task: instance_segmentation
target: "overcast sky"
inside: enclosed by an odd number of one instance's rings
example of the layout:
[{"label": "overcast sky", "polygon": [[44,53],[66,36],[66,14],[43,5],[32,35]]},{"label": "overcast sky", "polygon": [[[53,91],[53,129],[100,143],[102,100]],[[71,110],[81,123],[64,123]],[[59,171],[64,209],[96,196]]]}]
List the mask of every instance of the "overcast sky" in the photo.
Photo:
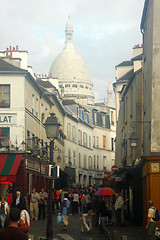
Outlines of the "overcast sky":
[{"label": "overcast sky", "polygon": [[79,54],[83,57],[88,66],[94,86],[96,98],[106,98],[107,86],[109,82],[114,83],[116,74],[115,66],[121,62],[132,58],[132,50],[133,46],[142,42],[142,37],[140,31],[140,25],[144,2],[146,0],[13,0],[0,0],[1,5],[0,24],[0,30],[1,34],[0,41],[0,50],[2,51],[11,45],[14,46],[18,45],[20,50],[27,50],[29,54],[29,61],[28,65],[31,65],[34,73],[48,74],[52,62],[63,49],[65,40],[65,27],[68,19],[68,15],[70,15],[74,31],[74,45]]}]

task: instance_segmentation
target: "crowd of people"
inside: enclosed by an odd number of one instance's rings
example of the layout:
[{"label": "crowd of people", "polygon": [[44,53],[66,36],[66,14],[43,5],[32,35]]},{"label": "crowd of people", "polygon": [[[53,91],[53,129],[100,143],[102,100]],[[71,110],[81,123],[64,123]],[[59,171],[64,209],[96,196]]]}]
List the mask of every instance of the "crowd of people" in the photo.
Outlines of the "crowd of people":
[{"label": "crowd of people", "polygon": [[[119,193],[112,196],[98,196],[94,193],[99,189],[91,187],[86,189],[79,188],[53,189],[52,196],[53,210],[53,214],[60,215],[62,216],[63,226],[63,230],[67,232],[69,225],[69,216],[75,214],[80,214],[81,222],[81,230],[82,234],[85,231],[89,233],[92,227],[92,231],[99,229],[99,234],[108,238],[110,237],[110,232],[108,226],[113,223],[113,215],[115,216],[117,226],[124,226],[124,213],[125,205],[129,199],[124,200],[124,196],[122,192]],[[28,204],[26,202],[20,191],[16,191],[16,194],[13,198],[8,189],[7,191],[6,189],[5,196],[1,198],[0,205],[0,229],[2,229],[0,232],[0,239],[6,239],[7,234],[12,234],[15,230],[15,234],[18,238],[14,239],[26,239],[23,234],[26,234],[29,230],[30,224],[30,220],[38,221],[41,220],[45,220],[48,194],[43,187],[39,193],[33,188],[29,199]],[[27,223],[28,227],[27,231],[23,233],[20,227]],[[145,229],[150,229],[149,227],[149,220],[147,225]],[[152,210],[151,201],[150,206],[150,213]],[[155,226],[149,217],[151,224]],[[17,230],[12,228],[16,226]]]}]

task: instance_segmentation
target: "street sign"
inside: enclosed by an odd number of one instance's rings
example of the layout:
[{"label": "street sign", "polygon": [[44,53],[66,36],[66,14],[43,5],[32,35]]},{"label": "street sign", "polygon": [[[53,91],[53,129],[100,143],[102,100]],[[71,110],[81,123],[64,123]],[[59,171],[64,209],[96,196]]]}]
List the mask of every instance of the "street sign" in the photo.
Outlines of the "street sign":
[{"label": "street sign", "polygon": [[112,172],[114,172],[119,169],[118,166],[114,165],[111,167]]}]

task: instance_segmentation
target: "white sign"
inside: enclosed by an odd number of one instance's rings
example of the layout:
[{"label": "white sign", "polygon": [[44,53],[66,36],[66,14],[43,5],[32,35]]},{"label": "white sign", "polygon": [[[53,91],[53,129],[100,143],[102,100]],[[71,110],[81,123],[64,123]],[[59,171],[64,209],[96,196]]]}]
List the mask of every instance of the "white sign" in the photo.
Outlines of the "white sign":
[{"label": "white sign", "polygon": [[0,116],[0,125],[4,124],[7,125],[12,125],[17,123],[17,114],[15,113],[16,114],[13,113],[9,114],[1,113]]}]

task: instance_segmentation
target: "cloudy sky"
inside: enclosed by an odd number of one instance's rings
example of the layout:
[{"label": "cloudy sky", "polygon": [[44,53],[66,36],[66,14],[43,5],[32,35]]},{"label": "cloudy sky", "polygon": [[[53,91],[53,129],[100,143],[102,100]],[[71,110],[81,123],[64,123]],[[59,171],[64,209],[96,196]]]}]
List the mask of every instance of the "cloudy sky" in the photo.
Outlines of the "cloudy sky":
[{"label": "cloudy sky", "polygon": [[96,99],[106,98],[107,86],[109,82],[114,83],[116,74],[115,65],[125,60],[129,60],[132,56],[132,50],[133,46],[142,42],[140,30],[140,25],[144,2],[146,0],[13,0],[0,0],[1,5],[0,24],[0,30],[1,34],[0,41],[0,51],[4,50],[11,45],[14,46],[18,45],[20,50],[27,50],[29,54],[29,61],[28,65],[32,65],[34,73],[48,74],[51,64],[58,54],[63,50],[65,39],[65,28],[69,14],[70,15],[74,31],[74,46],[79,53],[84,59],[88,66],[94,86]]}]

